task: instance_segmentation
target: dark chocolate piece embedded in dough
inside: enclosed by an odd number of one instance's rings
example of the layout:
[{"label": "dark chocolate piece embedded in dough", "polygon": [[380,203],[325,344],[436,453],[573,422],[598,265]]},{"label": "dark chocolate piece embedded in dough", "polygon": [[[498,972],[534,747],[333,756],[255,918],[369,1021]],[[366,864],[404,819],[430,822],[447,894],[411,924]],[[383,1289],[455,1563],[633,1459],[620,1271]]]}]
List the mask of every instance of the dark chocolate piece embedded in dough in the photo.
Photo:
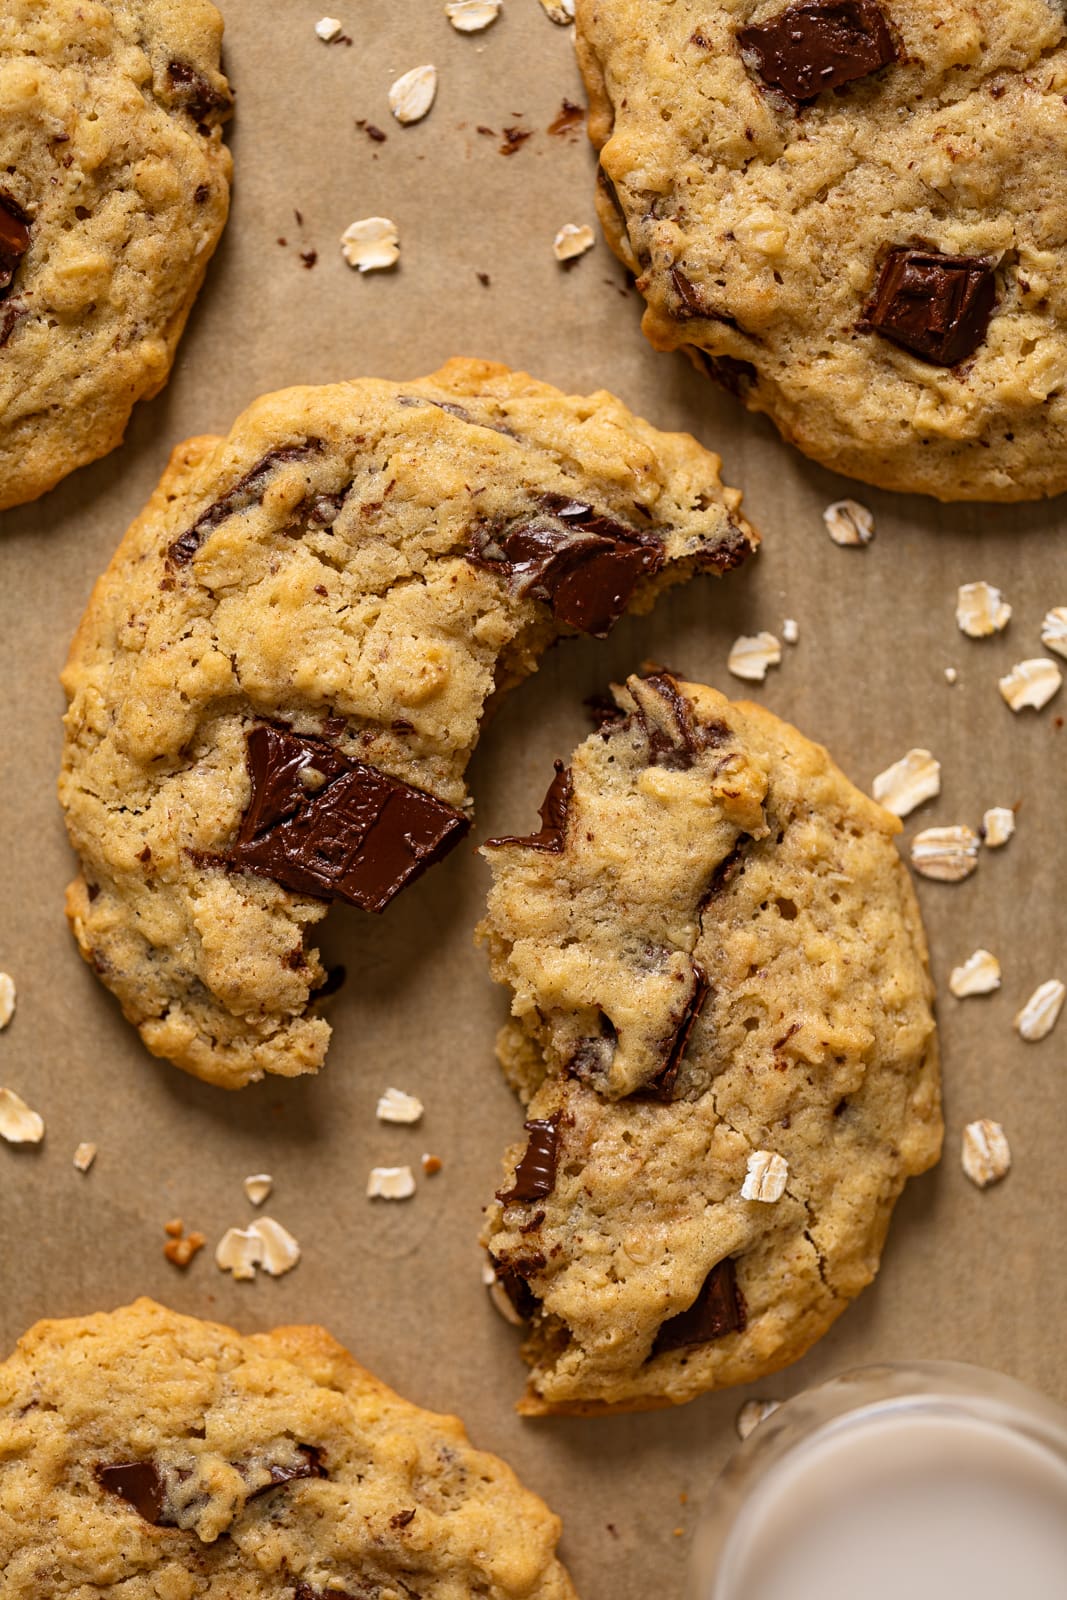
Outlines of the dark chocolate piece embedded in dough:
[{"label": "dark chocolate piece embedded in dough", "polygon": [[527,1121],[524,1126],[529,1136],[527,1147],[517,1167],[511,1190],[498,1192],[497,1198],[506,1204],[514,1202],[527,1202],[543,1198],[552,1192],[555,1182],[558,1157],[559,1130],[557,1118]]},{"label": "dark chocolate piece embedded in dough", "polygon": [[343,899],[370,911],[380,912],[398,892],[446,854],[469,829],[467,817],[434,797],[366,764],[346,758],[328,744],[262,724],[248,733],[246,755],[253,793],[226,863],[231,869],[257,871],[295,893],[326,899]]},{"label": "dark chocolate piece embedded in dough", "polygon": [[668,1102],[672,1099],[679,1068],[684,1057],[693,1028],[702,1011],[710,990],[710,985],[703,969],[695,961],[692,965],[694,984],[693,991],[669,1045],[665,1066],[654,1081],[656,1092],[660,1099]]},{"label": "dark chocolate piece embedded in dough", "polygon": [[6,293],[10,288],[19,264],[29,248],[30,234],[28,219],[19,206],[8,196],[0,194],[0,294]]},{"label": "dark chocolate piece embedded in dough", "polygon": [[539,810],[542,826],[537,834],[529,836],[498,836],[485,841],[488,847],[517,845],[552,853],[562,853],[564,848],[566,825],[571,793],[571,770],[558,760],[554,763],[555,775]]},{"label": "dark chocolate piece embedded in dough", "polygon": [[652,1350],[653,1357],[675,1350],[714,1341],[732,1332],[745,1330],[746,1322],[744,1299],[737,1285],[733,1259],[728,1257],[715,1265],[708,1274],[693,1304],[684,1311],[668,1319],[659,1328]]},{"label": "dark chocolate piece embedded in dough", "polygon": [[97,1465],[95,1475],[102,1488],[126,1501],[146,1522],[158,1526],[162,1523],[164,1502],[164,1481],[155,1464],[150,1461]]},{"label": "dark chocolate piece embedded in dough", "polygon": [[247,509],[262,500],[262,492],[277,465],[298,461],[310,454],[321,453],[325,447],[323,439],[311,437],[304,444],[281,447],[270,451],[257,462],[228,490],[202,513],[191,526],[168,546],[167,555],[172,562],[180,566],[190,562],[210,532],[229,517]]},{"label": "dark chocolate piece embedded in dough", "polygon": [[269,1468],[269,1480],[253,1489],[248,1493],[248,1499],[252,1500],[280,1486],[299,1480],[313,1478],[325,1478],[329,1476],[322,1463],[320,1451],[315,1446],[299,1445],[298,1449],[299,1461],[289,1464],[272,1464]]},{"label": "dark chocolate piece embedded in dough", "polygon": [[802,0],[768,21],[739,29],[737,37],[742,50],[754,56],[757,72],[765,84],[780,91],[798,107],[812,102],[825,90],[834,89],[871,74],[897,59],[897,50],[882,10],[875,0]]},{"label": "dark chocolate piece embedded in dough", "polygon": [[892,251],[883,266],[874,295],[865,309],[862,326],[875,331],[928,363],[952,367],[971,356],[984,340],[995,303],[994,267],[982,258],[947,255],[927,249],[901,248]]}]

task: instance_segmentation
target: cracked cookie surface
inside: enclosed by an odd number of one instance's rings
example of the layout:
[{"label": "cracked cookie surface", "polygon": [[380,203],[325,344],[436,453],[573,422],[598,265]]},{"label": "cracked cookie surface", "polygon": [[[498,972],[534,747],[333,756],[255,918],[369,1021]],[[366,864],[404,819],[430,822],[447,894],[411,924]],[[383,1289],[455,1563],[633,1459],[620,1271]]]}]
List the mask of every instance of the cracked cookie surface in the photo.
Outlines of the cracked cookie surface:
[{"label": "cracked cookie surface", "polygon": [[0,509],[34,499],[68,473],[119,445],[135,401],[154,395],[166,381],[181,333],[227,216],[231,162],[220,132],[233,98],[219,67],[223,20],[208,0],[7,0],[0,17],[0,444]]},{"label": "cracked cookie surface", "polygon": [[563,634],[606,632],[623,609],[646,610],[663,587],[699,571],[724,572],[748,556],[755,540],[738,513],[740,495],[720,484],[718,460],[688,436],[659,433],[605,393],[574,398],[500,366],[456,360],[430,378],[401,384],[372,380],[286,391],[255,403],[225,439],[199,439],[179,448],[156,494],[96,587],[63,676],[70,703],[60,796],[84,872],[68,892],[68,914],[80,948],[154,1051],[208,1081],[235,1088],[270,1072],[295,1076],[322,1064],[330,1028],[310,1007],[327,976],[304,936],[335,897],[377,910],[465,832],[469,805],[463,779],[487,699],[534,670],[541,652]]},{"label": "cracked cookie surface", "polygon": [[244,1338],[227,1327],[177,1315],[145,1299],[113,1313],[38,1323],[0,1367],[0,1568],[4,1600],[87,1600],[91,1596],[152,1600],[462,1600],[574,1600],[574,1590],[556,1555],[560,1522],[499,1459],[472,1447],[459,1420],[413,1407],[368,1373],[321,1328],[298,1325]]},{"label": "cracked cookie surface", "polygon": [[[644,330],[657,349],[684,349],[754,410],[766,412],[788,440],[828,467],[881,486],[953,499],[1018,500],[1067,489],[1067,220],[1060,177],[1067,145],[1067,23],[1059,0],[792,0],[675,0],[645,29],[639,0],[578,0],[579,54],[590,98],[590,133],[601,154],[598,208],[607,236],[647,299]],[[908,251],[915,253],[905,282],[892,267]]]},{"label": "cracked cookie surface", "polygon": [[[875,1274],[892,1208],[906,1180],[936,1161],[942,1136],[936,1035],[925,941],[910,881],[892,841],[901,824],[851,785],[822,749],[761,708],[660,673],[613,691],[620,710],[558,770],[547,831],[485,845],[494,880],[482,929],[494,976],[512,989],[512,1020],[500,1034],[499,1059],[527,1108],[526,1142],[511,1149],[484,1236],[498,1281],[493,1294],[511,1319],[529,1322],[523,1353],[532,1370],[522,1412],[627,1410],[686,1401],[707,1390],[758,1379],[802,1355]],[[763,1176],[765,1200],[743,1196]],[[785,1189],[772,1196],[784,1160]]]}]

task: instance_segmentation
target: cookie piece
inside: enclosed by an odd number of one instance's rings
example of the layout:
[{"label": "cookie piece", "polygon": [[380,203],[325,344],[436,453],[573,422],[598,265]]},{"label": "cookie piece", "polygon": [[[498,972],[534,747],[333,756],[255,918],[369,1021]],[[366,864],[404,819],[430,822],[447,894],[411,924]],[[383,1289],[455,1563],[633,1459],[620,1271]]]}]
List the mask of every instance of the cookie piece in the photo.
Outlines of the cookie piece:
[{"label": "cookie piece", "polygon": [[270,1072],[296,1076],[322,1064],[330,1028],[308,1008],[327,976],[304,936],[336,897],[376,911],[459,840],[470,821],[463,776],[488,698],[534,670],[540,653],[562,634],[605,633],[623,610],[646,610],[664,587],[698,571],[725,572],[750,554],[754,538],[738,514],[740,495],[720,485],[718,460],[687,436],[659,433],[605,393],[575,398],[499,366],[456,360],[428,379],[401,384],[370,380],[268,395],[238,419],[228,439],[197,439],[178,449],[159,488],[95,590],[63,675],[70,702],[60,795],[84,872],[68,892],[68,914],[81,949],[153,1051],[211,1082],[235,1088]]},{"label": "cookie piece", "polygon": [[97,1596],[128,1600],[400,1600],[412,1594],[439,1600],[481,1595],[493,1600],[572,1600],[574,1590],[555,1553],[560,1522],[497,1457],[473,1449],[459,1420],[413,1407],[368,1373],[320,1327],[298,1326],[244,1338],[230,1328],[175,1314],[145,1298],[113,1313],[36,1324],[0,1369],[0,1568],[6,1600]]},{"label": "cookie piece", "polygon": [[220,132],[233,100],[219,63],[223,21],[208,0],[52,0],[6,6],[0,21],[0,492],[0,509],[36,498],[71,471],[118,446],[135,402],[158,392],[168,377],[176,346],[227,217],[231,161]]},{"label": "cookie piece", "polygon": [[484,1238],[502,1292],[529,1328],[522,1352],[532,1369],[521,1412],[601,1412],[682,1403],[707,1390],[761,1378],[802,1355],[874,1276],[892,1208],[906,1180],[938,1159],[941,1137],[937,1043],[925,941],[911,884],[892,841],[901,824],[849,784],[824,751],[763,709],[660,673],[614,691],[620,714],[580,746],[557,778],[553,837],[490,841],[485,848],[494,880],[482,933],[495,978],[513,989],[512,1020],[499,1039],[500,1062],[527,1107],[525,1142],[511,1148]]},{"label": "cookie piece", "polygon": [[640,0],[577,0],[579,54],[591,102],[590,133],[601,154],[597,205],[608,239],[646,296],[645,333],[657,349],[682,349],[808,455],[834,470],[885,487],[954,499],[1022,500],[1067,489],[1067,248],[1061,212],[1060,175],[1067,146],[1067,20],[1054,0],[948,0],[934,8],[925,0],[682,0],[664,9],[653,31],[641,26]]}]

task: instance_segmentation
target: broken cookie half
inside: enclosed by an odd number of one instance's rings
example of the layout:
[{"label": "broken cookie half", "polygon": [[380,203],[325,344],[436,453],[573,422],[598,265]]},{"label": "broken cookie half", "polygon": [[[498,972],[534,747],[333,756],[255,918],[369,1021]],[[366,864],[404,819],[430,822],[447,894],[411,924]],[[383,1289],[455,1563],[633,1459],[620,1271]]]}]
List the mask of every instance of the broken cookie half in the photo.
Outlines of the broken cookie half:
[{"label": "broken cookie half", "polygon": [[900,822],[853,787],[822,749],[764,710],[659,672],[613,691],[617,708],[557,771],[537,834],[486,843],[494,881],[481,933],[495,977],[512,989],[512,1018],[499,1039],[500,1062],[526,1107],[525,1137],[505,1157],[505,1180],[488,1210],[484,1237],[496,1281],[494,1297],[528,1325],[523,1353],[532,1371],[521,1412],[604,1412],[684,1402],[710,1389],[760,1378],[802,1355],[875,1274],[892,1208],[906,1179],[936,1162],[942,1139],[937,1044],[925,940],[910,883],[893,841]]},{"label": "broken cookie half", "polygon": [[376,913],[460,841],[471,820],[464,776],[488,698],[533,671],[543,650],[564,634],[605,635],[623,612],[647,610],[662,589],[699,571],[724,573],[750,555],[756,539],[739,514],[740,494],[721,485],[718,460],[688,436],[658,432],[606,393],[576,398],[496,365],[456,359],[431,377],[403,384],[372,380],[286,391],[255,402],[225,439],[198,438],[178,448],[155,494],[96,587],[63,673],[69,705],[60,795],[83,872],[68,891],[68,915],[83,955],[118,998],[150,1050],[208,1081],[237,1088],[268,1073],[298,1075],[320,1067],[331,1030],[313,1008],[328,978],[306,935],[336,898]]}]

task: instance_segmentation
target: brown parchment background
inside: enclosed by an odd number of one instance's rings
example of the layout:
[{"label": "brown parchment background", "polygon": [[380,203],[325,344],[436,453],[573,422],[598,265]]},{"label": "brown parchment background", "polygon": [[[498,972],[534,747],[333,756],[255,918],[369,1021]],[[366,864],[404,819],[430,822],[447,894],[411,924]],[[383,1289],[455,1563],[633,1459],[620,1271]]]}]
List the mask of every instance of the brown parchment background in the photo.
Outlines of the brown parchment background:
[{"label": "brown parchment background", "polygon": [[[350,974],[332,1009],[335,1039],[323,1074],[225,1095],[149,1058],[66,934],[61,895],[73,868],[53,791],[61,744],[59,670],[89,589],[180,438],[227,427],[238,410],[263,390],[361,375],[418,376],[456,352],[501,359],[575,391],[606,385],[660,426],[688,429],[720,452],[766,542],[757,562],[721,583],[700,578],[603,641],[566,644],[500,710],[472,764],[478,837],[527,827],[551,775],[551,762],[586,734],[582,698],[650,657],[767,704],[824,742],[860,786],[915,744],[943,761],[943,792],[905,827],[978,820],[986,806],[1020,803],[1017,836],[961,886],[919,882],[941,996],[948,1136],[942,1168],[911,1185],[898,1211],[880,1277],[809,1358],[755,1390],[779,1398],[832,1373],[873,1360],[946,1356],[990,1365],[1066,1396],[1063,1126],[1067,1017],[1043,1044],[1021,1043],[1011,1017],[1040,980],[1067,975],[1067,875],[1064,848],[1067,690],[1041,714],[1011,715],[995,681],[1016,660],[1040,654],[1039,623],[1047,606],[1067,603],[1065,506],[951,508],[856,488],[807,463],[677,358],[655,355],[638,334],[640,305],[603,243],[565,273],[550,250],[561,223],[593,221],[593,158],[584,138],[546,135],[563,95],[581,99],[568,31],[551,25],[535,0],[506,0],[499,22],[478,36],[453,33],[437,0],[335,0],[353,46],[323,46],[312,32],[320,0],[226,0],[226,65],[237,91],[234,213],[164,394],[136,412],[125,447],[2,521],[0,537],[0,963],[18,982],[18,1015],[0,1039],[0,1078],[45,1115],[48,1134],[39,1150],[0,1147],[0,1339],[4,1352],[35,1318],[86,1313],[148,1292],[178,1308],[257,1329],[282,1321],[318,1320],[413,1401],[461,1413],[477,1442],[502,1454],[565,1518],[564,1552],[585,1600],[679,1594],[690,1533],[729,1449],[743,1390],[705,1398],[679,1411],[609,1419],[520,1422],[511,1409],[523,1381],[515,1334],[489,1307],[479,1281],[478,1218],[521,1117],[492,1060],[492,1034],[506,1007],[470,940],[488,884],[485,866],[464,847],[379,919],[336,909],[322,945]],[[163,1221],[177,1214],[210,1238],[253,1217],[240,1179],[262,1169],[276,1177],[268,1210],[296,1233],[305,1258],[287,1278],[237,1285],[216,1270],[209,1247],[184,1275],[162,1259]],[[396,272],[360,278],[343,264],[336,241],[350,220],[379,212],[399,223],[403,261]],[[1003,1185],[981,1194],[959,1172],[960,1128],[979,1115],[1004,1122],[1016,1165]],[[744,689],[724,668],[734,635],[780,624],[797,617],[801,638],[763,688]],[[1015,614],[1004,636],[972,643],[954,625],[955,586],[981,577],[1003,586]],[[417,1159],[436,1151],[445,1168],[404,1205],[371,1204],[362,1193],[370,1165]],[[385,93],[396,74],[424,61],[440,69],[438,101],[424,124],[402,130],[390,117]],[[865,552],[835,548],[820,521],[824,505],[849,492],[875,509],[878,539]],[[944,987],[949,968],[982,944],[1002,960],[1003,990],[960,1003]],[[389,1128],[373,1119],[376,1095],[391,1082],[420,1094],[428,1107],[420,1128]],[[476,125],[535,130],[509,159]],[[99,1144],[97,1166],[84,1178],[70,1163],[79,1140]],[[354,127],[360,117],[388,132],[380,145]],[[305,271],[296,251],[314,248],[319,264]]]}]

